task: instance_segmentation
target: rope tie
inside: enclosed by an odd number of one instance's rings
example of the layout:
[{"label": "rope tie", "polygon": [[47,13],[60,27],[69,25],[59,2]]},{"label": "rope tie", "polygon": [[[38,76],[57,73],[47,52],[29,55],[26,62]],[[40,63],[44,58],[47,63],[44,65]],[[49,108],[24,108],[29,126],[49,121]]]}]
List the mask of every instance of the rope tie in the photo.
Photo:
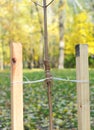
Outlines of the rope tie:
[{"label": "rope tie", "polygon": [[50,67],[49,62],[50,61],[46,60],[44,62],[45,67],[45,71],[46,77],[47,78],[46,81],[47,84],[51,84],[52,79],[52,75],[50,73]]}]

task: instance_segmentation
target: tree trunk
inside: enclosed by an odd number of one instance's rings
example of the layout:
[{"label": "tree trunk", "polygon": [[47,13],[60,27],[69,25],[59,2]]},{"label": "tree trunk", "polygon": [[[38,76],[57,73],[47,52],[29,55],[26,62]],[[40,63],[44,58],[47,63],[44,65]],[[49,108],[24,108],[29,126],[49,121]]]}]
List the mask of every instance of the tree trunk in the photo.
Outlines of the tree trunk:
[{"label": "tree trunk", "polygon": [[3,55],[1,53],[0,65],[0,69],[3,70],[4,70],[3,59]]},{"label": "tree trunk", "polygon": [[59,0],[59,10],[60,8],[59,13],[59,62],[58,67],[59,69],[63,69],[64,67],[64,38],[63,40],[64,34],[64,9],[61,8],[64,6],[64,0]]},{"label": "tree trunk", "polygon": [[64,67],[64,41],[62,41],[64,40],[60,41],[59,50],[59,63],[58,67],[59,69],[63,69]]},{"label": "tree trunk", "polygon": [[4,46],[2,41],[2,50],[0,58],[0,69],[3,70],[4,70]]},{"label": "tree trunk", "polygon": [[40,41],[40,52],[39,63],[39,67],[42,68],[43,66],[42,67],[43,59],[43,52],[44,54],[43,48],[44,48],[42,43],[43,41],[43,36],[44,36],[43,32],[43,28],[42,23],[43,25],[41,17],[38,7],[39,6],[35,6],[36,8],[37,13],[38,17],[38,19],[40,27],[41,36]]}]

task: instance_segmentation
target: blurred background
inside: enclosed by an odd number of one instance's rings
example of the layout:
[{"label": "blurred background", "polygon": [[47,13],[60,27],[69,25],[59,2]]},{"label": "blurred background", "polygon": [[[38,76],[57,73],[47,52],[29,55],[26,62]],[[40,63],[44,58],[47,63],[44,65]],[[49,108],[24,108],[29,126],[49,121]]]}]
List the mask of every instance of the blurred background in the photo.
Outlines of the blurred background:
[{"label": "blurred background", "polygon": [[[9,72],[10,64],[10,43],[12,42],[21,43],[23,47],[23,81],[34,81],[45,78],[45,73],[42,68],[45,66],[43,65],[44,59],[44,30],[43,23],[44,25],[43,16],[43,8],[41,7],[43,4],[43,0],[0,0],[0,130],[11,130],[11,119],[10,115],[11,105],[11,92],[10,85],[11,87],[10,76],[10,70]],[[73,80],[76,79],[76,72],[75,67],[76,66],[75,59],[75,45],[80,44],[88,44],[88,50],[89,64],[90,70],[89,68],[90,102],[90,110],[91,130],[94,130],[94,0],[52,0],[52,2],[47,9],[48,36],[49,46],[49,59],[51,68],[51,73],[53,77],[56,77],[69,80]],[[78,117],[77,112],[77,92],[76,83],[64,81],[53,81],[52,88],[52,98],[53,112],[54,126],[54,130],[77,130],[78,125],[77,118]],[[27,84],[23,84],[24,109],[24,130],[48,130],[49,124],[49,113],[47,91],[47,87],[45,87],[45,83]],[[51,1],[51,0],[47,0],[47,6]]]},{"label": "blurred background", "polygon": [[[52,68],[74,68],[75,66],[75,45],[78,44],[88,44],[89,48],[89,63],[90,67],[94,67],[94,13],[94,0],[54,0],[52,4],[48,7],[48,29],[49,51],[49,58],[51,65]],[[43,8],[37,5],[43,5],[43,0],[37,0],[39,1],[31,0],[0,0],[0,69],[2,70],[10,66],[10,53],[9,46],[10,42],[18,42],[22,43],[23,47],[23,60],[24,68],[42,68],[43,66],[44,49],[44,40],[43,36],[44,32],[43,21]],[[47,0],[47,5],[50,1],[51,0]]]}]

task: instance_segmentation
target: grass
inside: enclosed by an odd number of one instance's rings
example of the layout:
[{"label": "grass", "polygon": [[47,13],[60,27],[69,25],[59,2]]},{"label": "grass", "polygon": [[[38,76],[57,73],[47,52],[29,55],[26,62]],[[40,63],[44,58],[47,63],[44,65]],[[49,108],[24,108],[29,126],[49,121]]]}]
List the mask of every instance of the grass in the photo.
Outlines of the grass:
[{"label": "grass", "polygon": [[[76,88],[76,84],[71,82],[55,81],[53,81],[52,86],[52,93],[53,109],[54,125],[55,129],[60,130],[65,130],[73,128],[77,128],[77,105],[76,103],[77,99]],[[25,130],[40,130],[38,129],[44,130],[48,129],[49,113],[48,105],[47,90],[45,83],[38,83],[34,84],[26,84],[22,87],[24,87],[24,124]],[[1,71],[0,74],[0,128],[3,130],[3,128],[9,129],[10,130],[10,104],[10,72],[8,71]],[[60,70],[52,69],[51,72],[52,76],[57,77],[68,79],[76,79],[76,74],[75,69],[68,69]],[[41,79],[45,77],[44,71],[42,70],[24,70],[23,74],[24,76],[23,77],[24,81],[29,80],[37,80]],[[92,81],[93,81],[94,72],[93,68],[91,71],[91,69],[89,70],[90,76],[90,81]],[[94,113],[93,112],[91,112],[92,120],[93,123],[94,117],[93,118]],[[90,84],[90,86],[93,86],[94,83],[92,82]],[[92,99],[92,105],[94,101]],[[94,91],[94,89],[91,90]],[[92,130],[94,130],[93,127]]]}]

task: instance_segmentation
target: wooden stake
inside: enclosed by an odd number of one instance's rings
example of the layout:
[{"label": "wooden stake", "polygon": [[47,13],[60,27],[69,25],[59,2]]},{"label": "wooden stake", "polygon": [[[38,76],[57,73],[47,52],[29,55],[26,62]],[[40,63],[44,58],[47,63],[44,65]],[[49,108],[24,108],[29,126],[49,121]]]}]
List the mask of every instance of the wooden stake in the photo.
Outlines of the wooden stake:
[{"label": "wooden stake", "polygon": [[[77,80],[79,80],[83,81],[83,82],[77,83],[77,92],[78,108],[78,130],[90,130],[90,109],[89,94],[89,79],[88,64],[88,46],[85,44],[79,44],[81,45],[77,45],[76,48],[76,66]],[[87,82],[84,82],[85,80]]]},{"label": "wooden stake", "polygon": [[[22,47],[20,43],[13,43],[10,45],[11,55],[11,116],[12,124],[11,126],[12,130],[23,130],[23,94],[22,79]],[[17,83],[18,82],[20,83]]]}]

